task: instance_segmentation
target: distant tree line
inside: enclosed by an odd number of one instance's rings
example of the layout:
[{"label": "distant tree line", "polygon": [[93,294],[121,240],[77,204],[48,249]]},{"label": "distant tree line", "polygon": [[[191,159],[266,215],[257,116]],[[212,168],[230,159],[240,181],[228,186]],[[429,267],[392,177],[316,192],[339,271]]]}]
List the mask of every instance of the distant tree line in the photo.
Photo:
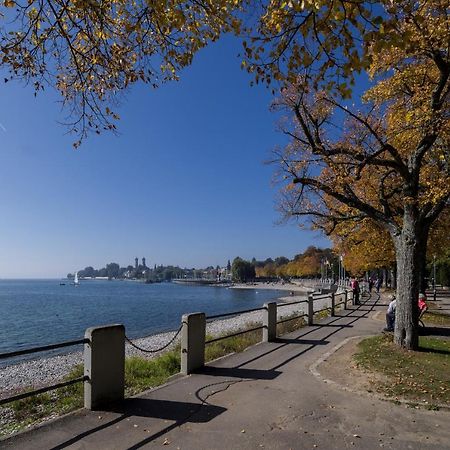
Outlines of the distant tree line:
[{"label": "distant tree line", "polygon": [[331,278],[338,275],[338,258],[330,248],[321,249],[314,246],[309,246],[304,252],[296,255],[292,260],[283,256],[276,257],[275,259],[268,258],[260,262],[254,258],[250,261],[246,261],[239,257],[235,258],[232,265],[232,277],[234,281],[241,282],[245,282],[260,278],[288,278],[292,277],[311,278],[323,276]]},{"label": "distant tree line", "polygon": [[[229,260],[226,266],[227,273],[231,275],[233,282],[246,282],[261,278],[269,279],[298,277],[305,278],[311,278],[323,276],[331,278],[333,275],[338,276],[338,258],[330,248],[321,249],[310,245],[305,251],[294,256],[292,260],[284,256],[280,256],[273,259],[269,258],[259,261],[254,258],[249,261],[237,256],[231,264]],[[77,271],[79,278],[95,278],[99,277],[113,279],[142,279],[149,282],[169,281],[176,278],[218,278],[222,268],[218,267],[209,266],[201,269],[191,268],[182,268],[170,265],[166,266],[160,265],[150,268],[141,264],[136,267],[130,265],[123,267],[112,261],[103,268],[97,269],[89,266]],[[73,278],[75,274],[69,273],[67,278]]]}]

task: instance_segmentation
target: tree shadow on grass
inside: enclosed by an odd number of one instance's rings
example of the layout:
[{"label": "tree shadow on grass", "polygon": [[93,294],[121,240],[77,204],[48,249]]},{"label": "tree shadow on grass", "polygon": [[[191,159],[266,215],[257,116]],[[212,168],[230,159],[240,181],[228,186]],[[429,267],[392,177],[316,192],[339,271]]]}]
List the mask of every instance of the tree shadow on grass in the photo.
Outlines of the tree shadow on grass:
[{"label": "tree shadow on grass", "polygon": [[418,351],[424,353],[430,353],[446,355],[450,355],[450,351],[446,350],[437,349],[429,348],[422,348],[420,346]]},{"label": "tree shadow on grass", "polygon": [[432,336],[439,337],[450,338],[450,327],[431,327],[427,326],[427,327],[419,329],[419,334],[422,336]]}]

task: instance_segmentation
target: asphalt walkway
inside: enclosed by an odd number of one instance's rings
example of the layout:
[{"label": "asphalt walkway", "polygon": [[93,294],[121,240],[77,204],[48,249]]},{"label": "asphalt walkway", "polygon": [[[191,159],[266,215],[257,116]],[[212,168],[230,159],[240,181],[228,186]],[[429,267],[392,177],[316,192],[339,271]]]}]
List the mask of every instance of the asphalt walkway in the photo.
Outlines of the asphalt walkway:
[{"label": "asphalt walkway", "polygon": [[386,304],[375,295],[362,305],[338,312],[339,316],[325,319],[316,325],[303,328],[272,343],[259,344],[242,353],[214,361],[200,373],[177,379],[166,385],[125,401],[121,407],[109,412],[80,411],[0,443],[2,449],[134,449],[147,448],[192,449],[341,449],[353,448],[366,449],[450,449],[450,412],[418,410],[342,390],[337,386],[323,382],[312,374],[310,366],[348,337],[378,334],[384,325],[373,317],[376,312],[385,310]]}]

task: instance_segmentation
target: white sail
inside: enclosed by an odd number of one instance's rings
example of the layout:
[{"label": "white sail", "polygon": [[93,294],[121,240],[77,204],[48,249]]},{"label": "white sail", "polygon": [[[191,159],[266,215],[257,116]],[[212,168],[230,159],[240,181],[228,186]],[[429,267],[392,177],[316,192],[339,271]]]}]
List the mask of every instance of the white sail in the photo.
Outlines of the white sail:
[{"label": "white sail", "polygon": [[74,284],[79,284],[78,276],[78,272],[76,272],[75,275],[74,280]]}]

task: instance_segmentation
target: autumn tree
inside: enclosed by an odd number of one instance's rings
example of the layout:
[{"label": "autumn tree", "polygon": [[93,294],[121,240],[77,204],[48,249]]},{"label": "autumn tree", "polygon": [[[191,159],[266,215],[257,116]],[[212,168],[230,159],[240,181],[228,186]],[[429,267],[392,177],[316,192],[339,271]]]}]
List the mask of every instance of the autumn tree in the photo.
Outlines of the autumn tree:
[{"label": "autumn tree", "polygon": [[[311,216],[316,225],[330,231],[340,222],[370,218],[389,232],[395,247],[398,274],[397,283],[398,301],[394,339],[396,343],[410,349],[416,349],[418,345],[417,320],[417,303],[420,275],[425,257],[430,228],[449,201],[450,193],[449,114],[448,104],[450,87],[449,32],[446,2],[438,1],[369,2],[384,7],[381,24],[378,20],[369,21],[373,26],[362,38],[361,46],[353,40],[356,60],[360,51],[367,57],[366,68],[372,82],[362,97],[364,103],[355,106],[341,99],[348,94],[344,85],[340,96],[332,88],[320,90],[317,83],[311,84],[307,73],[285,88],[277,106],[291,112],[293,120],[282,127],[292,142],[277,153],[281,177],[286,180],[281,208],[290,216]],[[355,12],[354,21],[362,20],[365,16]],[[345,77],[346,66],[335,69]],[[340,47],[345,55],[348,43]]]},{"label": "autumn tree", "polygon": [[337,253],[345,255],[344,260],[345,268],[352,274],[360,276],[369,270],[392,267],[395,263],[395,252],[392,240],[388,231],[372,219],[366,218],[362,220],[342,222],[336,226],[330,236],[334,244],[334,247]]},{"label": "autumn tree", "polygon": [[0,33],[1,65],[8,74],[4,80],[21,79],[33,85],[37,93],[47,86],[55,87],[60,93],[67,113],[67,126],[82,139],[90,130],[98,133],[105,129],[114,130],[118,115],[112,111],[119,93],[138,80],[155,87],[168,80],[177,80],[181,69],[190,64],[195,53],[209,42],[217,39],[222,32],[239,29],[239,20],[231,18],[231,12],[235,11],[240,2],[233,0],[168,0],[164,1],[88,0],[65,1],[61,0],[2,0]]},{"label": "autumn tree", "polygon": [[[389,232],[379,224],[371,219],[366,218],[360,221],[350,221],[342,222],[335,227],[330,236],[334,244],[335,251],[341,254],[345,254],[344,261],[346,269],[353,274],[362,274],[368,270],[395,267],[395,247]],[[429,267],[435,257],[440,261],[450,249],[450,208],[445,208],[431,227],[428,239],[426,258],[424,262]],[[427,278],[428,274],[425,265],[420,274],[420,291],[425,292],[428,283]]]}]

